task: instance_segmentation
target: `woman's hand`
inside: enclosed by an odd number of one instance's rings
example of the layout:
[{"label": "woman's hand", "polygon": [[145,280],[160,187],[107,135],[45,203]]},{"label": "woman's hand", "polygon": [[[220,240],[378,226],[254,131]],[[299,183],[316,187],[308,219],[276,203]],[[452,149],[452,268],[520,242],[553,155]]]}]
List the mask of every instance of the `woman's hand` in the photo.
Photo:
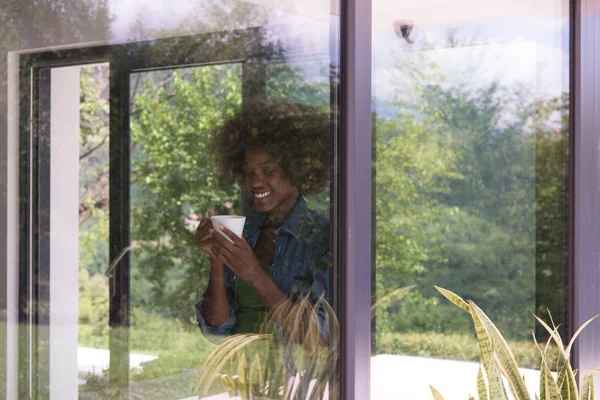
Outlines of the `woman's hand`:
[{"label": "woman's hand", "polygon": [[211,250],[217,259],[229,267],[236,275],[252,284],[259,278],[264,275],[264,271],[261,266],[250,245],[243,239],[236,235],[224,226],[220,226],[222,232],[230,238],[233,242],[232,244],[220,234],[212,229],[209,230],[212,235],[212,241]]},{"label": "woman's hand", "polygon": [[195,234],[195,242],[198,248],[213,259],[215,259],[215,256],[212,251],[212,236],[211,232],[213,227],[210,217],[214,216],[216,214],[212,209],[208,211],[208,217],[203,217],[199,225]]}]

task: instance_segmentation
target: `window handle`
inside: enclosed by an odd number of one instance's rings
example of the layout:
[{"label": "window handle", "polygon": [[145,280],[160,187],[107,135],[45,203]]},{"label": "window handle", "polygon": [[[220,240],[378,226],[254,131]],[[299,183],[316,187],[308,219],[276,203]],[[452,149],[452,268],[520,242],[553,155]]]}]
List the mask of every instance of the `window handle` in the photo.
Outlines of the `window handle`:
[{"label": "window handle", "polygon": [[[105,274],[106,277],[111,278],[113,277],[114,271],[116,267],[120,261],[127,253],[133,249],[133,245],[130,245],[121,250],[121,251],[111,262]],[[111,297],[115,295],[116,291],[116,279],[112,279],[111,292]]]}]

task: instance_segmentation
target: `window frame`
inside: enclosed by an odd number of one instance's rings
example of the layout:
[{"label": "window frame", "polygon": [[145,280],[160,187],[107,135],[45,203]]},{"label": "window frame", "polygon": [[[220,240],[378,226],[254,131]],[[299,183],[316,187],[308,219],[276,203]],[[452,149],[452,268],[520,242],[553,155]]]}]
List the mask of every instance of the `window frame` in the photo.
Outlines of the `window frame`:
[{"label": "window frame", "polygon": [[[571,175],[573,184],[571,195],[571,263],[570,267],[571,283],[570,309],[573,328],[578,328],[589,318],[600,312],[600,254],[598,240],[600,236],[600,154],[600,76],[597,71],[600,71],[600,0],[576,0],[571,3],[571,134],[572,138]],[[596,320],[584,330],[575,342],[573,350],[573,368],[583,371],[600,366],[600,323]],[[596,393],[600,393],[600,377],[595,377]],[[577,377],[584,375],[580,372]]]},{"label": "window frame", "polygon": [[370,399],[371,330],[371,236],[374,228],[371,216],[372,178],[371,85],[372,81],[371,62],[371,52],[372,34],[371,24],[372,4],[371,0],[361,1],[346,1],[341,10],[341,85],[342,130],[345,140],[342,146],[344,167],[342,175],[343,199],[341,203],[341,219],[344,230],[339,251],[343,259],[343,285],[341,289],[342,353],[340,358],[343,366],[341,380],[341,399]]}]

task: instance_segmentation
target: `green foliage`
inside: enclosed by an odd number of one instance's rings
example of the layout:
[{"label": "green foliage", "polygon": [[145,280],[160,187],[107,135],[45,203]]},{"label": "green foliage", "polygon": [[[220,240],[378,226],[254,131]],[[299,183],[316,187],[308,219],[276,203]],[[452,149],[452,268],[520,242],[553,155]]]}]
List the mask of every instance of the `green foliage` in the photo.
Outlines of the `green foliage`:
[{"label": "green foliage", "polygon": [[108,288],[107,279],[101,274],[90,275],[86,269],[82,268],[79,272],[79,345],[88,347],[108,349],[108,337],[109,327],[108,323],[109,309]]},{"label": "green foliage", "polygon": [[[376,354],[400,354],[410,356],[426,357],[452,360],[479,361],[479,349],[477,340],[471,332],[467,334],[426,332],[422,333],[417,332],[407,333],[385,332],[377,335],[376,339],[378,344]],[[539,369],[541,362],[541,355],[536,345],[530,342],[522,341],[508,341],[510,347],[519,366],[531,369]],[[560,355],[556,346],[549,346],[547,353],[548,365],[555,366]]]},{"label": "green foliage", "polygon": [[241,69],[239,65],[226,65],[193,68],[173,71],[144,73],[133,78],[144,88],[133,97],[131,134],[133,146],[132,173],[132,238],[140,247],[132,255],[132,306],[156,310],[163,315],[186,321],[193,316],[193,305],[200,297],[207,281],[208,261],[195,247],[193,239],[194,228],[186,225],[186,215],[191,214],[201,215],[211,208],[221,213],[231,210],[241,210],[239,188],[220,184],[207,147],[210,130],[241,103]]},{"label": "green foliage", "polygon": [[[525,90],[504,88],[494,84],[478,89],[446,84],[433,70],[425,69],[400,85],[401,91],[413,89],[404,99],[393,104],[393,116],[376,116],[376,186],[375,275],[377,296],[390,289],[416,283],[416,291],[408,296],[403,305],[396,304],[377,312],[376,330],[403,332],[465,332],[464,326],[450,307],[436,308],[436,294],[430,289],[433,284],[452,285],[459,283],[465,294],[490,311],[490,315],[511,339],[523,341],[528,337],[522,326],[533,326],[529,314],[549,309],[563,321],[566,317],[566,306],[568,238],[568,99],[530,100]],[[437,319],[423,318],[435,314]]]},{"label": "green foliage", "polygon": [[[391,288],[405,286],[415,282],[418,277],[426,271],[425,262],[439,255],[434,245],[428,248],[425,227],[447,212],[444,207],[438,207],[432,194],[446,190],[443,180],[454,176],[452,163],[454,155],[451,149],[444,145],[444,137],[429,117],[417,118],[410,105],[404,104],[397,104],[397,113],[392,120],[376,119],[375,167],[376,171],[374,203],[376,212],[374,240],[376,296],[382,296]],[[397,323],[391,323],[390,318],[399,311],[392,305],[390,309],[378,311],[376,319],[377,329],[398,330],[403,328],[396,317]],[[410,294],[412,299],[423,299],[417,294]],[[406,324],[413,325],[410,317]],[[419,313],[413,313],[418,319]]]}]

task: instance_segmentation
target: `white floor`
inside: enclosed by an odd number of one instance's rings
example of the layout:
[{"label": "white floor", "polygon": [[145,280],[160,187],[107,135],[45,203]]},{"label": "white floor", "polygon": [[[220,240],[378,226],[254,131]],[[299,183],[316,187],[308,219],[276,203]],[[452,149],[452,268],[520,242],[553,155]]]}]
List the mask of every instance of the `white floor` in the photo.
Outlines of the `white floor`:
[{"label": "white floor", "polygon": [[[82,379],[91,374],[101,375],[103,371],[108,369],[109,365],[110,354],[108,350],[83,347],[78,347],[78,375],[80,379]],[[157,359],[156,356],[132,353],[130,353],[130,368],[139,368],[141,363],[152,360]]]},{"label": "white floor", "polygon": [[[476,396],[476,380],[479,364],[475,362],[470,362],[395,355],[379,355],[371,358],[371,400],[432,400],[429,384],[433,386],[444,396],[445,400],[466,400],[469,394]],[[78,364],[80,380],[90,373],[99,373],[103,370],[108,368],[110,353],[106,350],[78,347]],[[539,371],[527,369],[521,369],[523,376],[533,398],[533,393],[539,392]],[[142,362],[156,359],[156,356],[130,353],[130,368],[139,368]],[[227,393],[202,398],[205,400],[221,400],[230,399]],[[198,397],[191,397],[183,400],[194,400]]]},{"label": "white floor", "polygon": [[[429,384],[433,386],[444,396],[445,400],[467,400],[470,393],[476,398],[476,380],[479,364],[475,362],[469,362],[418,357],[393,355],[379,355],[371,358],[371,400],[432,400]],[[520,369],[533,399],[535,393],[539,392],[539,371],[528,369]],[[207,397],[202,400],[221,400],[230,399],[228,395],[224,394]],[[184,400],[192,400],[197,398],[192,397]],[[239,396],[234,400],[242,400]]]},{"label": "white floor", "polygon": [[[396,400],[400,399],[423,400],[432,400],[429,384],[433,386],[444,396],[445,400],[467,400],[470,393],[477,399],[476,381],[479,364],[475,362],[470,362],[395,355],[379,355],[371,358],[371,400]],[[533,398],[533,392],[539,392],[539,371],[527,369],[521,369],[522,375],[524,375],[526,384]]]}]

